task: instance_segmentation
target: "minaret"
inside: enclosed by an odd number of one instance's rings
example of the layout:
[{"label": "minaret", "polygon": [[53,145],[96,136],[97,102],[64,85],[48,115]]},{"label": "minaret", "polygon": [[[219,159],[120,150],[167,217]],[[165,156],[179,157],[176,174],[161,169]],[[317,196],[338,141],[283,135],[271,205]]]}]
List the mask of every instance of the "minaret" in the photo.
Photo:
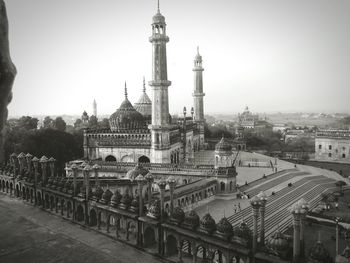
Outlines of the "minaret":
[{"label": "minaret", "polygon": [[93,114],[97,119],[97,104],[95,99],[94,98],[93,105]]},{"label": "minaret", "polygon": [[204,149],[204,125],[205,121],[204,116],[204,111],[203,98],[205,95],[205,93],[203,93],[203,75],[202,73],[204,70],[202,66],[202,57],[199,53],[199,49],[197,46],[197,54],[195,57],[194,62],[194,66],[193,70],[194,74],[194,91],[193,95],[194,101],[194,119],[198,124],[199,129],[200,133],[200,149]]},{"label": "minaret", "polygon": [[168,87],[172,84],[167,78],[167,67],[166,48],[166,44],[169,40],[168,36],[166,36],[166,28],[165,17],[160,13],[159,6],[159,0],[158,2],[158,10],[157,14],[153,16],[152,31],[152,36],[148,39],[152,44],[152,79],[149,83],[153,90],[152,105],[152,122],[149,127],[151,130],[152,135],[151,156],[151,162],[156,163],[170,163],[170,155],[169,148],[170,150],[169,127],[169,112],[168,91]]}]

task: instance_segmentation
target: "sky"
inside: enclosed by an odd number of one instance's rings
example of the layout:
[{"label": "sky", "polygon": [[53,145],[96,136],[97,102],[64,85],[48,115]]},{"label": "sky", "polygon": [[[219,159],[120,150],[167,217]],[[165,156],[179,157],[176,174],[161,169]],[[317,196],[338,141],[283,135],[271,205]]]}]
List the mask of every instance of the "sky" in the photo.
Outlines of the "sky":
[{"label": "sky", "polygon": [[[253,112],[349,112],[350,82],[350,0],[160,0],[160,11],[165,16],[169,41],[167,45],[168,79],[173,82],[169,89],[169,105],[171,114],[180,114],[184,105],[189,108],[193,105],[193,60],[198,46],[203,59],[204,96],[205,113],[215,113],[238,114],[247,104]],[[156,13],[157,5],[156,0],[5,0],[9,19],[11,55],[18,71],[13,90],[14,97],[9,107],[9,116],[80,114],[85,110],[92,115],[92,103],[95,98],[98,106],[98,114],[112,114],[124,99],[124,84],[126,80],[130,102],[136,103],[142,93],[142,77],[151,80],[152,52],[150,41],[152,16]],[[147,93],[151,96],[151,87],[147,87]]]}]

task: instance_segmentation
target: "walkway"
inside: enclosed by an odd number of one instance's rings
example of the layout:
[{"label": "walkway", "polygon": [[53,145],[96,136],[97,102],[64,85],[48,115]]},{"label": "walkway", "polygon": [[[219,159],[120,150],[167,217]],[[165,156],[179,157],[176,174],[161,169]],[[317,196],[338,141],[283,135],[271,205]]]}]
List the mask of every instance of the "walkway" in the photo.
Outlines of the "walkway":
[{"label": "walkway", "polygon": [[7,263],[13,262],[20,263],[51,263],[55,262],[90,263],[107,263],[111,262],[115,263],[140,262],[144,263],[165,262],[158,258],[119,242],[113,240],[105,236],[81,227],[72,223],[43,211],[39,208],[24,204],[22,201],[0,194],[0,207],[1,211],[0,224],[0,263]]}]

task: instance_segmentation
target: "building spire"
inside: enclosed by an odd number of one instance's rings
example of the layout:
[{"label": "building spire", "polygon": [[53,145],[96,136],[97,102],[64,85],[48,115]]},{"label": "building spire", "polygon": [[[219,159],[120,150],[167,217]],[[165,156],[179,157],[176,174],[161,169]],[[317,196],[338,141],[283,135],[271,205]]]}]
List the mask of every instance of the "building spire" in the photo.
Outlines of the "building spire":
[{"label": "building spire", "polygon": [[143,77],[143,93],[146,93],[146,88],[145,81],[145,77]]},{"label": "building spire", "polygon": [[125,99],[128,99],[127,87],[126,82],[125,80]]},{"label": "building spire", "polygon": [[199,55],[199,46],[197,46],[197,55]]},{"label": "building spire", "polygon": [[160,13],[159,0],[157,0],[157,12]]}]

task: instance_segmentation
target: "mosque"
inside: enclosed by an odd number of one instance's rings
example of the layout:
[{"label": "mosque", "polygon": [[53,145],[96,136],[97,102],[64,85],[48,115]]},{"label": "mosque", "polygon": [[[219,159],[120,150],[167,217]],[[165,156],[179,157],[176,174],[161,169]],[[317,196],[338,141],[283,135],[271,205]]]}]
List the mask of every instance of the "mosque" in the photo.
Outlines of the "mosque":
[{"label": "mosque", "polygon": [[110,129],[104,130],[86,130],[84,134],[84,158],[91,160],[99,159],[105,161],[155,163],[164,164],[171,163],[176,164],[187,161],[192,158],[195,151],[203,150],[205,142],[204,133],[204,110],[203,75],[202,58],[197,47],[193,68],[194,76],[193,106],[190,117],[186,117],[186,108],[184,108],[184,118],[173,118],[169,113],[169,106],[168,89],[171,84],[167,76],[167,60],[166,45],[170,38],[166,34],[165,17],[158,12],[153,18],[152,29],[152,34],[149,40],[152,45],[152,80],[148,83],[152,88],[152,101],[147,94],[145,80],[143,84],[143,92],[138,102],[133,105],[128,98],[127,87],[125,83],[125,98],[118,109],[109,118]]}]

